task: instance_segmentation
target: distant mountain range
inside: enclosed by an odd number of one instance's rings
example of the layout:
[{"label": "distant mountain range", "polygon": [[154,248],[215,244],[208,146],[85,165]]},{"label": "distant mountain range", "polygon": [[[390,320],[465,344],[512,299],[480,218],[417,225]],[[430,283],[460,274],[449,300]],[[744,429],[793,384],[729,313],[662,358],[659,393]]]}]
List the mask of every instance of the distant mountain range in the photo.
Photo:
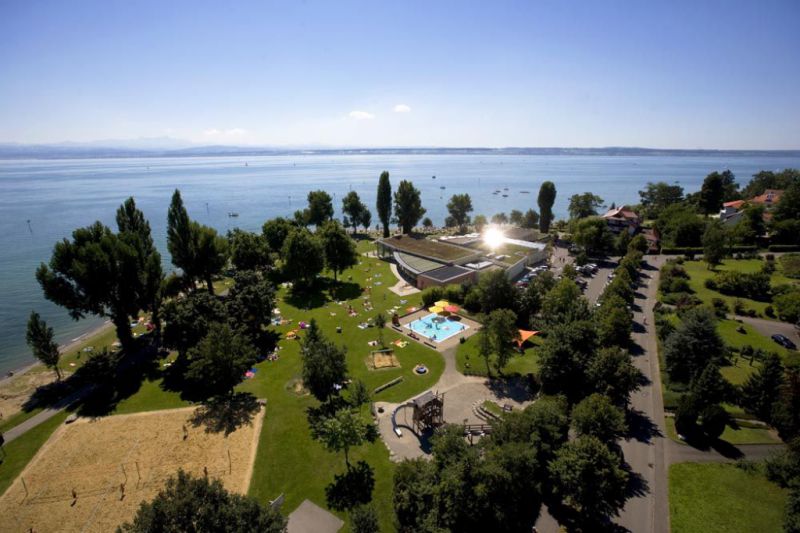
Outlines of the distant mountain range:
[{"label": "distant mountain range", "polygon": [[166,137],[126,140],[106,140],[82,143],[72,142],[49,144],[32,144],[0,143],[0,159],[42,159],[156,157],[260,156],[281,155],[386,155],[409,154],[434,155],[569,155],[614,156],[768,156],[800,157],[800,150],[716,150],[694,149],[668,149],[628,147],[572,148],[546,147],[513,147],[495,148],[473,147],[381,147],[377,148],[302,146],[284,147],[270,146],[197,145],[192,143]]}]

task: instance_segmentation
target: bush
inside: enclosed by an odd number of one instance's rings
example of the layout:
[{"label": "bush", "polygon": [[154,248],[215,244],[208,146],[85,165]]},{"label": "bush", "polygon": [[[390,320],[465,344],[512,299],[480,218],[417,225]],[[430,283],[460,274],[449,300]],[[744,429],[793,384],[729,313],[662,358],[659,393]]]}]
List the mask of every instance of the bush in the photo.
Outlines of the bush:
[{"label": "bush", "polygon": [[741,316],[745,315],[745,306],[743,301],[737,298],[738,299],[734,300],[733,307],[734,313]]},{"label": "bush", "polygon": [[774,298],[773,302],[777,316],[783,321],[794,323],[798,323],[800,320],[800,290],[794,290],[796,291],[786,292]]},{"label": "bush", "polygon": [[726,301],[720,298],[712,298],[712,307],[716,316],[723,318],[731,311]]},{"label": "bush", "polygon": [[[766,301],[770,300],[771,290],[770,275],[764,272],[752,273],[746,273],[738,271],[723,271],[717,273],[712,279],[718,291],[724,294],[756,300],[762,301]],[[711,288],[708,282],[706,282],[706,287]]]},{"label": "bush", "polygon": [[428,307],[432,306],[435,302],[444,298],[444,288],[436,286],[427,288],[422,291],[422,298],[423,306],[427,308]]},{"label": "bush", "polygon": [[471,313],[475,313],[480,311],[481,307],[480,301],[481,301],[479,288],[473,286],[466,295],[463,304],[465,309]]},{"label": "bush", "polygon": [[800,245],[770,245],[767,249],[771,252],[800,252]]},{"label": "bush", "polygon": [[775,316],[774,309],[772,305],[767,305],[765,308],[764,313],[767,317],[774,318],[775,318]]},{"label": "bush", "polygon": [[464,293],[461,286],[452,284],[448,285],[444,288],[444,299],[452,303],[463,304]]}]

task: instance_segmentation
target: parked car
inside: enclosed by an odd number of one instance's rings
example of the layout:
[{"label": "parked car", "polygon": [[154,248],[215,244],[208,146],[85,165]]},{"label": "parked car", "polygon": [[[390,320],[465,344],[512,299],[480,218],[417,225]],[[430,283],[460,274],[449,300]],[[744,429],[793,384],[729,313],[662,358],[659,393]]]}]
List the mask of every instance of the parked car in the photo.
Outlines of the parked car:
[{"label": "parked car", "polygon": [[781,334],[773,334],[771,337],[773,341],[786,348],[792,350],[796,350],[796,346],[795,343],[785,336]]}]

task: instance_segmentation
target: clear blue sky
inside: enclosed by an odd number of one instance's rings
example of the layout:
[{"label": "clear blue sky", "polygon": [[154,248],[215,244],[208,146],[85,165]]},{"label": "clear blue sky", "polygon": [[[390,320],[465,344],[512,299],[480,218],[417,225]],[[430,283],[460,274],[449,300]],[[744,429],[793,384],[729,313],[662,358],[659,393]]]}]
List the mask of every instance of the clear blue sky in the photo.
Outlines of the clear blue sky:
[{"label": "clear blue sky", "polygon": [[168,136],[200,143],[392,146],[647,146],[651,147],[799,149],[800,141],[800,1],[634,1],[470,2],[294,1],[270,2],[90,1],[0,0],[0,142],[52,142]]}]

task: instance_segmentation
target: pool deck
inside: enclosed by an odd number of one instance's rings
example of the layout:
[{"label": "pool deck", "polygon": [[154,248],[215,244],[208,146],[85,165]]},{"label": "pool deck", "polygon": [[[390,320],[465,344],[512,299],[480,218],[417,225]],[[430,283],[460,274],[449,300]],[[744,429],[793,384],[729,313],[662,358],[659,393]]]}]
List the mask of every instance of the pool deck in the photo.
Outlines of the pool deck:
[{"label": "pool deck", "polygon": [[475,334],[482,326],[477,322],[459,315],[461,323],[468,328],[441,341],[434,341],[429,339],[421,334],[415,333],[418,339],[414,339],[408,335],[412,332],[408,325],[413,322],[432,314],[426,309],[422,309],[404,316],[400,318],[400,328],[392,327],[408,338],[426,346],[441,352],[459,346],[461,338],[468,338]]}]

